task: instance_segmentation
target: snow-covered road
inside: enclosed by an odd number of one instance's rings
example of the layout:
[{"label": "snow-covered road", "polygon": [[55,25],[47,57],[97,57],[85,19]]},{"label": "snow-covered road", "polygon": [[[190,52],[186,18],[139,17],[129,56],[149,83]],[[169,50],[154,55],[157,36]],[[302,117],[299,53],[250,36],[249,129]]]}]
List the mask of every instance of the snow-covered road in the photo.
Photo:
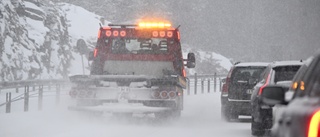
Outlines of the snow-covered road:
[{"label": "snow-covered road", "polygon": [[[220,103],[219,92],[214,93],[209,93],[194,95],[185,95],[185,107],[182,113],[182,117],[178,120],[164,121],[158,121],[149,115],[145,116],[139,115],[126,119],[120,119],[109,115],[105,115],[102,117],[95,117],[76,112],[67,111],[68,97],[63,98],[58,107],[54,107],[53,103],[51,108],[45,107],[43,111],[17,112],[6,114],[1,111],[0,116],[0,137],[251,137],[249,118],[244,118],[239,121],[228,123],[222,120],[220,116]],[[0,107],[0,109],[5,109],[4,107]]]}]

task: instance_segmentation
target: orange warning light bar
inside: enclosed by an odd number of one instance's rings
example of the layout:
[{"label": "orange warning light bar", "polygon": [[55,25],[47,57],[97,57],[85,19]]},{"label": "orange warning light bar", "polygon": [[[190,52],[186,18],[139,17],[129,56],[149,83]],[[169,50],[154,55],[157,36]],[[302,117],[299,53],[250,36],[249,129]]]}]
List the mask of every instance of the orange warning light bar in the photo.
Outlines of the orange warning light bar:
[{"label": "orange warning light bar", "polygon": [[171,24],[170,23],[158,22],[141,22],[137,25],[141,28],[167,28],[171,27]]}]

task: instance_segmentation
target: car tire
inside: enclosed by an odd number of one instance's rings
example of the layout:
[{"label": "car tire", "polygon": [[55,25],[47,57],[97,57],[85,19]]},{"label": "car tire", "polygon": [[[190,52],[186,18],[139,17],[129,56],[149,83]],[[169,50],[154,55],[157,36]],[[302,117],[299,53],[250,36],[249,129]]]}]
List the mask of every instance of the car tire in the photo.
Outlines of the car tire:
[{"label": "car tire", "polygon": [[261,136],[265,134],[265,131],[263,123],[259,122],[255,122],[253,117],[252,116],[251,123],[251,134],[254,136]]}]

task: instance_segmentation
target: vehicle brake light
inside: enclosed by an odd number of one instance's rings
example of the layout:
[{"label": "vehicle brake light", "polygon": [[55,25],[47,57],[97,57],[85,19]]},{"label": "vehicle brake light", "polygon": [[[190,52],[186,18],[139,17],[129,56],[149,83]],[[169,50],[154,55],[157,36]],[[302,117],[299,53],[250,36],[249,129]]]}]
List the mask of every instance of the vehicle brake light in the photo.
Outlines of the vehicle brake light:
[{"label": "vehicle brake light", "polygon": [[165,37],[165,31],[160,31],[160,37]]},{"label": "vehicle brake light", "polygon": [[113,31],[113,36],[117,37],[119,34],[119,32],[117,31]]},{"label": "vehicle brake light", "polygon": [[167,34],[167,35],[170,39],[173,35],[173,32],[172,31],[168,31]]},{"label": "vehicle brake light", "polygon": [[263,88],[264,88],[269,84],[270,74],[269,72],[269,74],[266,81],[264,85],[260,87],[259,91],[259,95],[263,94],[262,93]]},{"label": "vehicle brake light", "polygon": [[180,32],[178,30],[177,33],[178,40],[180,40]]},{"label": "vehicle brake light", "polygon": [[184,68],[183,67],[182,74],[183,72],[183,77],[186,77],[186,72]]},{"label": "vehicle brake light", "polygon": [[320,110],[317,110],[312,116],[309,124],[308,135],[308,137],[319,137],[319,133],[318,129],[319,131],[320,116]]},{"label": "vehicle brake light", "polygon": [[226,80],[224,85],[223,83],[222,91],[223,93],[227,93],[228,91],[229,86],[231,82],[231,78],[230,80],[232,72],[234,68],[231,68],[228,74]]},{"label": "vehicle brake light", "polygon": [[97,56],[98,49],[96,47],[94,50],[94,57],[98,57]]},{"label": "vehicle brake light", "polygon": [[109,29],[108,31],[105,32],[107,33],[105,33],[107,37],[110,37],[112,33]]},{"label": "vehicle brake light", "polygon": [[101,34],[101,30],[99,30],[98,33],[98,38],[100,38]]},{"label": "vehicle brake light", "polygon": [[153,37],[158,37],[159,35],[158,31],[155,31],[152,33]]},{"label": "vehicle brake light", "polygon": [[126,35],[126,31],[120,31],[120,35],[121,37],[125,37]]}]

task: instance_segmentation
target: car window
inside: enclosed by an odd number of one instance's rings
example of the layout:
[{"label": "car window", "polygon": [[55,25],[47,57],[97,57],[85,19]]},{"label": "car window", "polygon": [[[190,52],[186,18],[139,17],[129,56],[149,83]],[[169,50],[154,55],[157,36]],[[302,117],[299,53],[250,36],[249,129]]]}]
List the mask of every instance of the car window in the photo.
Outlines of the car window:
[{"label": "car window", "polygon": [[320,71],[320,61],[319,57],[316,59],[314,59],[306,70],[305,74],[302,76],[301,81],[298,82],[296,92],[297,95],[294,97],[303,97],[307,95],[309,95],[313,96],[319,94],[320,91],[311,91],[316,88],[317,88],[317,86],[316,82],[319,83]]},{"label": "car window", "polygon": [[320,61],[318,61],[317,65],[314,66],[317,68],[313,69],[313,74],[311,78],[310,79],[309,83],[304,83],[309,87],[305,87],[307,88],[305,89],[310,91],[310,96],[314,97],[312,96],[320,97]]},{"label": "car window", "polygon": [[265,67],[236,67],[233,71],[233,73],[231,77],[231,79],[232,83],[241,82],[247,82],[250,80],[248,79],[253,79],[257,81],[259,78],[262,72],[264,71]]},{"label": "car window", "polygon": [[280,81],[291,81],[301,66],[299,65],[295,65],[297,66],[281,66],[273,68],[275,70],[275,74],[274,81],[276,83]]}]

